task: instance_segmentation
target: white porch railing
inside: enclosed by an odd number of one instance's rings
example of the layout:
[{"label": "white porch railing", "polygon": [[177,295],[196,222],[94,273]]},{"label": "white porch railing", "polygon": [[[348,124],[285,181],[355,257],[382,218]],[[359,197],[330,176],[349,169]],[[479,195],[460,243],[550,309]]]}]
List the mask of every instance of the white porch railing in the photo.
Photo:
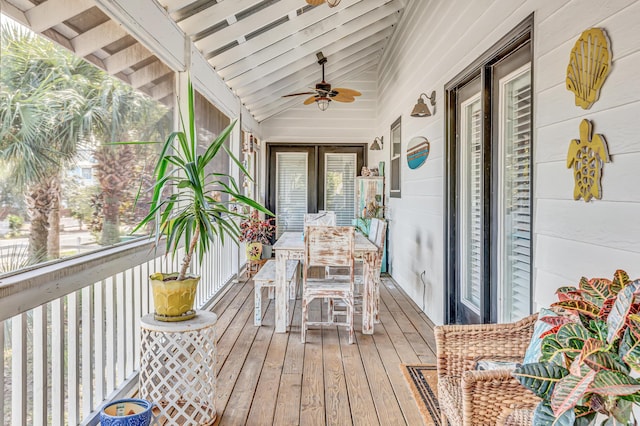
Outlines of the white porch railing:
[{"label": "white porch railing", "polygon": [[[50,424],[57,425],[96,424],[96,414],[104,402],[125,395],[137,385],[139,361],[139,319],[152,310],[152,296],[147,276],[156,271],[177,270],[180,254],[174,262],[164,255],[164,249],[153,250],[152,241],[143,240],[44,266],[0,280],[0,346],[3,350],[3,361],[0,365],[0,418],[13,426]],[[230,240],[225,246],[216,243],[200,268],[197,264],[191,269],[202,276],[196,299],[196,306],[201,309],[211,303],[216,295],[238,273],[238,247]]]}]

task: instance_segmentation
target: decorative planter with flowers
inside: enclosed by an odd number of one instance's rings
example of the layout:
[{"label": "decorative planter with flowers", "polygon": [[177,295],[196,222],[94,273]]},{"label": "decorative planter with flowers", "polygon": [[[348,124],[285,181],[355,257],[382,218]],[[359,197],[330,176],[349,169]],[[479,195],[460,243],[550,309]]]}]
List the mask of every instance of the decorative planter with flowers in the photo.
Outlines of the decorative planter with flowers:
[{"label": "decorative planter with flowers", "polygon": [[275,233],[275,229],[274,218],[269,218],[264,220],[260,220],[259,211],[253,210],[249,218],[240,223],[240,233],[239,240],[246,243],[246,252],[247,260],[252,261],[256,261],[260,260],[263,250],[263,246],[272,244]]}]

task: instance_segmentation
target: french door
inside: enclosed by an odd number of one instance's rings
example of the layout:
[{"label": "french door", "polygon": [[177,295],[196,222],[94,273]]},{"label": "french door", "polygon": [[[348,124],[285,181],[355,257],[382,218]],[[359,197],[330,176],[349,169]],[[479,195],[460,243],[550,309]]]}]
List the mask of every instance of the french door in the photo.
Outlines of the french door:
[{"label": "french door", "polygon": [[512,322],[527,315],[531,312],[531,273],[532,255],[531,232],[532,190],[532,157],[531,134],[532,122],[531,19],[515,30],[515,34],[505,38],[507,44],[497,46],[459,77],[447,85],[447,216],[447,322],[464,323]]},{"label": "french door", "polygon": [[287,231],[302,231],[304,214],[321,210],[336,211],[337,225],[343,226],[352,224],[355,216],[355,178],[364,163],[365,146],[290,145],[268,144],[268,184],[267,207],[276,214],[277,236]]}]

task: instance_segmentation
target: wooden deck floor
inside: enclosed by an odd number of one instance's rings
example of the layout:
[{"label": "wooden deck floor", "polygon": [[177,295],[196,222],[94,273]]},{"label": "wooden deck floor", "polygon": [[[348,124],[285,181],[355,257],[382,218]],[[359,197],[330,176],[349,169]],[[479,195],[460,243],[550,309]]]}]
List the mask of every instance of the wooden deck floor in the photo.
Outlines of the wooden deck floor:
[{"label": "wooden deck floor", "polygon": [[[359,328],[356,332],[356,343],[349,346],[344,328],[330,327],[308,330],[306,344],[300,343],[300,300],[296,301],[291,332],[284,334],[274,333],[274,302],[263,296],[263,326],[253,326],[253,284],[250,280],[235,284],[211,309],[218,314],[217,381],[216,396],[217,424],[224,425],[366,425],[419,425],[424,424],[400,368],[401,363],[435,363],[435,345],[432,323],[390,278],[385,277],[381,290],[381,324],[376,324],[374,336],[362,335]],[[323,315],[321,303],[315,303],[311,315]],[[358,315],[355,324],[362,324]]]}]

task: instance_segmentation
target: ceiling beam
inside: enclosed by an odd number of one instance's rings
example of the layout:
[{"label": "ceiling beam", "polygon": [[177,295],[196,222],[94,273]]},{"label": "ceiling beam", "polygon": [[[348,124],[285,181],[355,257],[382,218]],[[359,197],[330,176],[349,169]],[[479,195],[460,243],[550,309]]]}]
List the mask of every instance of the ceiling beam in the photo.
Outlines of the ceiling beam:
[{"label": "ceiling beam", "polygon": [[95,6],[94,2],[90,0],[49,0],[43,2],[36,6],[26,11],[25,14],[29,22],[29,26],[34,32],[39,33],[83,12]]},{"label": "ceiling beam", "polygon": [[173,72],[170,68],[165,65],[160,61],[156,61],[130,74],[130,79],[132,87],[136,89],[145,85],[169,73]]},{"label": "ceiling beam", "polygon": [[104,63],[109,74],[114,74],[130,67],[152,56],[152,53],[140,43],[136,43],[104,59]]},{"label": "ceiling beam", "polygon": [[[384,42],[379,42],[362,51],[345,57],[344,61],[339,61],[335,63],[333,67],[328,68],[327,79],[332,85],[332,87],[339,87],[339,82],[330,79],[346,77],[344,71],[354,67],[354,63],[362,64],[362,62],[374,57],[377,58],[381,56]],[[273,91],[269,94],[262,92],[263,98],[253,101],[248,99],[243,101],[252,109],[259,108],[272,103],[274,99],[290,93],[293,91],[304,91],[307,87],[311,88],[318,82],[317,73],[316,77],[302,81],[298,80],[294,77],[286,80],[290,83],[287,87],[280,89],[276,92]],[[307,83],[305,86],[300,83]],[[357,90],[359,88],[355,87],[353,89]]]},{"label": "ceiling beam", "polygon": [[[227,65],[221,63],[217,56],[212,58],[210,61],[215,67],[223,78],[230,79],[254,67],[258,64],[262,64],[293,49],[334,30],[338,27],[390,1],[391,0],[368,0],[365,2],[361,2],[338,13],[333,15],[329,15],[302,29],[295,28],[286,33],[287,37],[279,40],[267,46],[264,46],[262,50],[254,52],[250,56]],[[240,47],[240,45],[229,50],[232,51]],[[328,8],[320,7],[313,10],[320,9],[330,9]],[[284,24],[275,28],[279,30]],[[255,38],[260,40],[262,36]]]},{"label": "ceiling beam", "polygon": [[[285,95],[292,92],[303,91],[305,87],[312,87],[320,81],[320,67],[316,64],[312,64],[300,70],[297,70],[281,80],[266,87],[256,89],[243,97],[243,101],[250,103],[254,103],[261,99],[268,97],[274,94],[281,95]],[[358,42],[331,56],[329,61],[325,66],[327,75],[337,70],[342,66],[347,65],[364,56],[382,49],[386,44],[386,38],[392,34],[392,29],[389,28],[378,33],[365,40]]]},{"label": "ceiling beam", "polygon": [[[284,103],[278,103],[255,112],[255,117],[258,122],[261,122],[278,114],[292,107],[305,108],[316,108],[311,105],[302,105],[302,103],[298,98],[297,103],[295,99]],[[379,58],[376,58],[362,64],[363,65],[351,71],[350,74],[357,75],[374,67]],[[358,101],[356,98],[356,104]]]},{"label": "ceiling beam", "polygon": [[97,50],[126,36],[127,32],[119,24],[112,20],[109,20],[71,39],[71,43],[75,54],[81,57],[84,57]]},{"label": "ceiling beam", "polygon": [[[263,9],[258,13],[250,15],[234,24],[222,29],[195,42],[196,46],[205,54],[230,43],[258,28],[262,27],[265,23],[269,23],[288,15],[291,10],[295,10],[301,7],[301,0],[281,0]],[[226,0],[222,4],[232,0]]]},{"label": "ceiling beam", "polygon": [[396,7],[399,3],[395,0],[366,14],[362,15],[343,25],[337,27],[333,30],[304,44],[258,66],[251,68],[246,72],[232,79],[226,79],[221,71],[220,74],[232,88],[243,88],[249,84],[258,80],[264,85],[278,80],[290,73],[290,66],[306,57],[312,57],[315,53],[328,47],[346,37],[360,31],[364,31],[367,27],[376,26],[378,31],[386,26],[390,26],[397,21],[398,16]]},{"label": "ceiling beam", "polygon": [[[296,99],[280,98],[252,112],[258,121],[262,121],[267,118],[276,114],[293,105],[300,105],[302,101],[301,99]],[[364,58],[343,69],[340,73],[331,76],[330,78],[338,82],[340,78],[353,78],[363,71],[369,69],[376,64],[380,57],[380,55],[371,57]]]},{"label": "ceiling beam", "polygon": [[[308,66],[315,65],[320,69],[315,60],[315,52],[322,49],[324,52],[331,51],[333,55],[341,50],[332,50],[331,44],[319,46],[315,42],[313,46],[303,47],[299,47],[300,54],[296,53],[288,54],[286,59],[282,57],[283,63],[282,67],[272,62],[255,68],[257,72],[252,70],[242,75],[235,79],[226,81],[230,86],[235,89],[241,97],[268,85],[276,82],[286,77],[294,72]],[[374,34],[392,26],[383,20],[366,26],[360,30],[363,32],[371,30]],[[341,43],[334,40],[334,44],[350,45],[349,36]],[[357,33],[351,36],[358,40],[360,36]],[[330,64],[332,60],[331,57],[327,55]],[[304,52],[307,56],[299,56]],[[392,16],[387,19],[393,19],[396,18]]]},{"label": "ceiling beam", "polygon": [[0,11],[26,27],[29,27],[29,21],[24,12],[12,4],[8,3],[6,0],[0,0]]},{"label": "ceiling beam", "polygon": [[157,85],[151,89],[151,97],[155,100],[159,100],[164,98],[174,93],[174,79],[168,79]]},{"label": "ceiling beam", "polygon": [[162,0],[164,1],[160,1],[160,2],[168,13],[173,13],[193,3],[198,0]]},{"label": "ceiling beam", "polygon": [[281,24],[241,44],[219,54],[208,60],[217,69],[222,69],[238,61],[251,56],[279,41],[287,38],[292,34],[302,31],[307,31],[308,27],[326,18],[333,16],[341,10],[355,3],[360,0],[343,0],[340,4],[334,8],[322,7],[316,7],[300,15],[294,12],[289,14],[289,21]]},{"label": "ceiling beam", "polygon": [[259,3],[263,0],[228,0],[216,3],[212,3],[208,8],[178,22],[179,26],[184,30],[187,35],[192,36],[201,32],[213,25],[225,20],[229,17],[234,15]]}]

